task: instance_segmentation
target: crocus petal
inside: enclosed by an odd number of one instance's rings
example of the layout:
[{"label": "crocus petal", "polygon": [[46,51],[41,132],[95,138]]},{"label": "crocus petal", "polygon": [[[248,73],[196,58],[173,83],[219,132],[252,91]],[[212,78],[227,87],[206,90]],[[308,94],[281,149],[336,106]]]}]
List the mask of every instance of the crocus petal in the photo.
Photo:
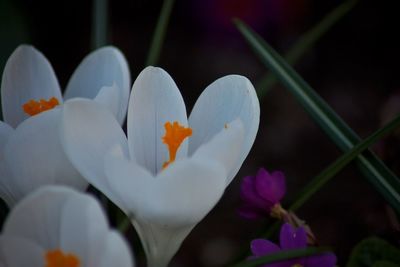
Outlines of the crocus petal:
[{"label": "crocus petal", "polygon": [[87,266],[108,267],[112,266],[115,267],[134,267],[133,259],[129,250],[129,247],[123,238],[119,233],[114,231],[110,231],[107,235],[105,235],[103,239],[100,243],[99,249],[95,255],[96,259],[93,265],[89,265]]},{"label": "crocus petal", "polygon": [[[226,173],[224,168],[220,165],[216,163],[203,160],[185,159],[177,161],[172,164],[165,169],[156,177],[154,177],[142,167],[125,159],[113,158],[109,157],[105,165],[105,169],[110,186],[125,202],[132,216],[145,219],[150,222],[159,222],[166,226],[177,227],[187,225],[195,224],[199,221],[207,214],[220,198],[225,188],[225,181]],[[131,191],[137,189],[134,195]]]},{"label": "crocus petal", "polygon": [[1,121],[0,122],[0,177],[1,175],[0,184],[0,196],[9,206],[16,201],[16,197],[12,189],[14,186],[14,184],[10,184],[13,182],[12,174],[9,168],[6,163],[5,165],[4,158],[4,149],[5,145],[8,141],[9,137],[13,134],[14,130],[7,124]]},{"label": "crocus petal", "polygon": [[120,90],[119,90],[117,85],[114,83],[112,86],[108,86],[102,87],[98,94],[97,95],[94,100],[97,102],[102,104],[108,108],[113,114],[116,118],[117,118],[120,107],[120,99],[119,101],[120,95],[119,97]]},{"label": "crocus petal", "polygon": [[259,219],[265,217],[265,211],[263,210],[258,209],[251,205],[247,204],[242,204],[237,210],[238,214],[242,217],[246,219],[251,220]]},{"label": "crocus petal", "polygon": [[280,236],[280,245],[283,250],[290,249],[296,249],[305,248],[307,245],[307,236],[305,231],[303,227],[299,227],[297,230],[289,224],[285,223],[282,227],[281,229]]},{"label": "crocus petal", "polygon": [[25,103],[32,99],[36,100],[43,99],[47,100],[55,96],[61,104],[62,98],[59,84],[52,67],[43,54],[31,46],[25,45],[21,45],[14,51],[6,63],[2,78],[1,89],[2,101],[2,105],[4,120],[14,128],[22,121],[29,117],[24,111],[22,107]]},{"label": "crocus petal", "polygon": [[263,167],[258,172],[256,176],[255,183],[255,188],[259,196],[268,201],[274,204],[279,203],[285,194],[286,191],[285,178],[284,174],[282,172],[276,171],[271,174],[267,172]]},{"label": "crocus petal", "polygon": [[64,94],[65,99],[80,97],[94,99],[102,88],[105,86],[112,86],[115,82],[117,86],[114,88],[119,90],[119,107],[117,119],[121,125],[125,118],[128,103],[130,86],[130,77],[129,68],[126,60],[122,53],[117,48],[109,46],[98,49],[86,56],[74,72],[69,81]]},{"label": "crocus petal", "polygon": [[189,117],[189,124],[193,131],[193,135],[190,140],[189,149],[189,155],[193,154],[201,145],[207,142],[228,123],[239,117],[244,125],[245,132],[244,139],[244,143],[241,149],[241,155],[233,168],[229,172],[227,181],[231,181],[238,171],[249,152],[255,139],[259,124],[259,119],[260,109],[258,100],[253,86],[247,78],[237,75],[229,75],[215,81],[204,90],[197,101]]},{"label": "crocus petal", "polygon": [[275,253],[281,250],[280,247],[268,240],[262,239],[256,239],[252,241],[251,242],[250,247],[253,255],[256,256],[263,256]]},{"label": "crocus petal", "polygon": [[63,187],[58,187],[46,186],[39,189],[22,200],[12,209],[4,224],[3,230],[2,234],[11,236],[23,238],[34,241],[39,245],[45,249],[53,249],[59,247],[60,239],[60,229],[62,214],[62,209],[67,199],[70,198],[70,191]]},{"label": "crocus petal", "polygon": [[337,259],[334,253],[325,253],[324,254],[315,256],[312,256],[305,258],[305,266],[308,267],[322,267],[320,266],[327,267],[332,267],[336,266],[336,263]]},{"label": "crocus petal", "polygon": [[27,239],[4,235],[0,236],[0,262],[4,263],[3,267],[24,267],[28,266],[35,267],[41,267],[45,265],[44,260],[44,249],[40,246],[32,241]]},{"label": "crocus petal", "polygon": [[126,155],[128,155],[128,147],[125,134],[112,114],[103,106],[93,101],[84,99],[68,100],[64,105],[61,123],[61,138],[64,149],[71,162],[88,181],[108,196],[111,200],[115,201],[113,194],[109,189],[104,172],[104,157],[115,144],[120,145]]},{"label": "crocus petal", "polygon": [[[136,160],[138,164],[146,168],[154,175],[160,171],[164,162],[168,161],[169,157],[167,146],[162,141],[162,137],[165,133],[164,124],[168,121],[172,122],[177,121],[182,125],[188,127],[186,109],[181,95],[175,83],[166,71],[160,68],[152,67],[146,67],[139,75],[133,85],[128,110],[128,136],[129,148],[131,155],[135,155]],[[185,140],[179,148],[176,158],[187,156],[187,140]]]},{"label": "crocus petal", "polygon": [[80,175],[68,160],[61,146],[59,132],[59,123],[61,116],[61,109],[56,108],[32,117],[22,122],[10,137],[4,149],[4,159],[12,174],[16,188],[20,193],[19,198],[27,194],[40,186],[48,184],[61,184],[71,186],[79,190],[83,190],[87,187],[87,183]]},{"label": "crocus petal", "polygon": [[[244,131],[243,124],[240,119],[238,119],[230,123],[227,123],[225,127],[218,133],[208,142],[199,147],[196,151],[192,156],[194,158],[199,157],[210,160],[217,161],[225,167],[227,173],[236,166],[237,161],[241,154],[241,149],[243,145],[244,139]],[[230,180],[227,180],[226,183],[229,184]]]},{"label": "crocus petal", "polygon": [[66,251],[75,255],[80,255],[79,259],[82,266],[96,266],[96,258],[99,258],[98,252],[95,248],[104,241],[103,237],[109,230],[106,217],[98,202],[92,197],[88,195],[80,194],[74,191],[66,192],[70,196],[64,203],[62,207],[60,231],[60,248],[64,251]]}]

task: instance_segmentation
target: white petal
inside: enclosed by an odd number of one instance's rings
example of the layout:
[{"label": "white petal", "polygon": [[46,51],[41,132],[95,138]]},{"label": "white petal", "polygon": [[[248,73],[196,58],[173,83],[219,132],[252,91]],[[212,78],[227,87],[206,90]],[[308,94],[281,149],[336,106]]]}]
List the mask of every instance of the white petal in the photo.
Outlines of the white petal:
[{"label": "white petal", "polygon": [[42,247],[30,240],[25,239],[11,236],[4,236],[0,236],[0,261],[5,264],[2,266],[13,267],[24,267],[28,266],[33,267],[42,267],[45,265],[45,261],[44,256],[45,252]]},{"label": "white petal", "polygon": [[[139,164],[147,169],[154,175],[159,172],[164,162],[168,161],[169,157],[166,145],[162,143],[162,137],[165,133],[164,124],[168,121],[177,121],[182,125],[187,126],[187,120],[186,109],[181,95],[175,83],[169,75],[163,69],[154,67],[146,67],[139,75],[133,85],[128,110],[128,134],[129,148],[131,155],[134,154],[136,159]],[[178,151],[177,158],[186,156],[187,152],[187,139],[180,147]]]},{"label": "white petal", "polygon": [[95,264],[89,266],[106,267],[111,267],[109,266],[118,267],[133,267],[134,265],[132,256],[127,243],[119,233],[114,231],[110,231],[104,238],[100,243],[101,247],[94,256],[96,256],[96,260]]},{"label": "white petal", "polygon": [[52,67],[43,54],[31,46],[25,45],[21,45],[11,55],[7,62],[3,73],[1,87],[2,105],[4,120],[14,128],[22,121],[29,117],[23,110],[22,105],[32,99],[36,100],[43,99],[49,99],[55,96],[62,104],[62,98],[59,84]]},{"label": "white petal", "polygon": [[21,123],[10,137],[4,149],[4,159],[12,174],[16,188],[12,190],[20,193],[20,197],[25,195],[42,185],[53,184],[61,184],[71,186],[83,191],[87,186],[87,182],[83,179],[67,158],[61,145],[59,133],[59,122],[61,118],[61,109],[56,108],[32,117]]},{"label": "white petal", "polygon": [[102,87],[98,94],[97,95],[94,100],[97,102],[102,104],[110,110],[117,119],[117,117],[120,108],[119,104],[120,104],[119,98],[121,97],[119,95],[120,91],[115,82],[112,86],[108,87],[109,86]]},{"label": "white petal", "polygon": [[128,64],[123,54],[115,47],[110,46],[98,49],[86,56],[77,68],[69,81],[64,94],[65,99],[69,99],[75,97],[81,97],[94,99],[102,88],[105,86],[112,86],[115,82],[117,86],[116,88],[120,90],[119,95],[119,99],[117,119],[121,125],[125,118],[128,103],[130,86],[130,74]]},{"label": "white petal", "polygon": [[245,131],[244,144],[241,150],[241,154],[235,166],[229,173],[228,180],[232,180],[240,168],[243,162],[247,156],[254,142],[258,130],[260,109],[257,96],[253,86],[247,78],[237,75],[228,75],[217,80],[207,87],[200,96],[195,105],[189,117],[189,124],[193,131],[193,135],[190,140],[189,147],[189,155],[191,155],[196,151],[198,147],[207,142],[217,133],[225,127],[223,126],[239,117],[243,123]]},{"label": "white petal", "polygon": [[10,170],[7,165],[4,161],[4,149],[5,145],[8,141],[9,137],[13,134],[14,130],[7,124],[1,121],[0,122],[0,178],[0,196],[7,204],[9,206],[13,205],[16,199],[15,195],[12,189],[13,187],[13,178]]},{"label": "white petal", "polygon": [[75,255],[80,255],[81,266],[97,266],[95,259],[98,255],[96,249],[103,241],[104,236],[106,236],[109,230],[106,217],[98,202],[92,196],[81,194],[75,194],[66,200],[62,208],[60,231],[60,247],[62,250]]},{"label": "white petal", "polygon": [[225,188],[226,174],[225,169],[220,165],[216,163],[198,158],[194,159],[185,159],[177,161],[171,164],[156,177],[153,177],[141,167],[127,160],[114,158],[107,161],[105,167],[106,172],[110,186],[120,197],[133,217],[141,218],[153,223],[158,223],[164,226],[177,227],[191,225],[195,224],[203,218],[212,208],[223,194]]},{"label": "white petal", "polygon": [[119,145],[127,156],[128,154],[128,147],[126,137],[123,131],[117,121],[109,111],[101,105],[93,101],[84,99],[68,100],[64,105],[62,120],[61,133],[63,146],[68,157],[73,164],[87,180],[114,201],[116,200],[109,189],[104,172],[104,157],[114,145]]},{"label": "white petal", "polygon": [[[227,173],[231,170],[236,167],[237,162],[240,156],[241,156],[244,138],[244,131],[243,124],[240,119],[238,119],[230,123],[227,123],[225,127],[218,133],[208,142],[199,147],[194,154],[193,158],[199,157],[205,159],[211,160],[215,160],[222,164],[225,168]],[[226,185],[228,185],[231,181],[233,177],[227,177]]]},{"label": "white petal", "polygon": [[51,249],[58,248],[60,243],[60,229],[63,207],[68,199],[72,197],[76,197],[78,193],[66,187],[54,186],[46,186],[39,189],[22,200],[12,209],[4,224],[3,230],[3,234],[27,239],[35,242],[45,249]]}]

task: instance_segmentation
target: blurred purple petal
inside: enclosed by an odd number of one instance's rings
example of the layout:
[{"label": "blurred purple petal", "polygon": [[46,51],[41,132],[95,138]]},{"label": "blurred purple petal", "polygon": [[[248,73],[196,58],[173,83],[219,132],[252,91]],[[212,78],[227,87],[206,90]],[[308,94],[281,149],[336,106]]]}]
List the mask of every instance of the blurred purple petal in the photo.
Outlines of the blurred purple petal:
[{"label": "blurred purple petal", "polygon": [[245,178],[244,176],[241,186],[240,195],[243,201],[248,202],[246,203],[268,212],[272,206],[272,204],[260,197],[256,191],[255,186],[255,177],[253,176],[246,176]]},{"label": "blurred purple petal", "polygon": [[336,264],[337,259],[334,253],[325,253],[325,254],[314,256],[309,257],[305,258],[305,267],[334,267]]},{"label": "blurred purple petal", "polygon": [[256,239],[252,241],[251,242],[250,247],[252,252],[254,256],[263,256],[278,252],[281,250],[277,245],[268,240],[264,239]]},{"label": "blurred purple petal", "polygon": [[285,194],[286,190],[285,177],[283,173],[279,171],[275,171],[271,174],[263,168],[260,168],[256,176],[255,181],[255,187],[258,194],[265,200],[275,204],[279,203]]},{"label": "blurred purple petal", "polygon": [[254,206],[247,204],[242,204],[237,210],[238,214],[242,217],[250,220],[259,219],[265,217],[265,211],[254,207]]},{"label": "blurred purple petal", "polygon": [[280,245],[283,250],[290,249],[298,249],[307,247],[307,235],[305,230],[303,227],[299,227],[297,230],[293,228],[290,224],[286,223],[282,226],[280,233]]}]

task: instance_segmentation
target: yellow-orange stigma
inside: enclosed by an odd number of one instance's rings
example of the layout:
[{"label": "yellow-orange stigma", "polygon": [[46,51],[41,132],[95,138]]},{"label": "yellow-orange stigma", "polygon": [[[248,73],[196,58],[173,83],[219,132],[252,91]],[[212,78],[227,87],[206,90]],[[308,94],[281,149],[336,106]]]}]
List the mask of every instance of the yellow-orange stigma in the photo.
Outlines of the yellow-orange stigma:
[{"label": "yellow-orange stigma", "polygon": [[168,165],[174,161],[176,157],[177,151],[184,140],[188,137],[192,135],[192,129],[188,127],[185,127],[181,125],[176,121],[172,122],[174,123],[168,122],[166,122],[164,126],[165,128],[165,134],[162,138],[162,142],[167,145],[169,152],[169,160],[165,162],[164,162],[162,167],[163,169],[167,167]]},{"label": "yellow-orange stigma", "polygon": [[49,100],[41,99],[38,101],[32,99],[27,102],[22,106],[25,113],[26,113],[31,116],[33,116],[45,111],[52,109],[58,105],[59,105],[59,102],[57,98],[53,97],[52,96]]},{"label": "yellow-orange stigma", "polygon": [[45,267],[79,267],[80,263],[78,257],[72,254],[65,254],[60,250],[54,250],[46,252],[45,257],[46,263]]}]

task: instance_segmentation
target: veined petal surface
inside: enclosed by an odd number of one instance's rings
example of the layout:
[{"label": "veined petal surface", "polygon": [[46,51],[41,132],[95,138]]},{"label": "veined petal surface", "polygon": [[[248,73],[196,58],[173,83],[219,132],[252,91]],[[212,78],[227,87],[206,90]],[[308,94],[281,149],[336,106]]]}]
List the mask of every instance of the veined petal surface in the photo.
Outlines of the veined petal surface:
[{"label": "veined petal surface", "polygon": [[110,46],[95,50],[84,58],[71,77],[66,88],[64,95],[65,99],[80,97],[94,99],[102,88],[105,86],[113,86],[114,82],[117,86],[114,88],[119,90],[119,107],[117,115],[117,119],[121,125],[125,118],[128,104],[130,85],[130,74],[128,64],[124,56],[117,48]]},{"label": "veined petal surface", "polygon": [[[177,121],[186,128],[188,124],[185,105],[181,95],[173,79],[163,69],[154,67],[146,67],[139,75],[133,85],[129,103],[127,124],[128,126],[128,138],[130,154],[135,156],[137,163],[147,169],[154,175],[160,171],[164,162],[168,161],[169,157],[167,146],[162,141],[162,137],[165,133],[164,124],[169,121],[172,122]],[[187,156],[187,140],[185,140],[179,148],[177,155],[177,159]]]},{"label": "veined petal surface", "polygon": [[15,128],[24,120],[30,116],[24,112],[22,107],[25,103],[32,99],[36,100],[43,99],[47,100],[55,96],[60,103],[63,101],[59,84],[53,69],[51,65],[44,55],[33,47],[28,45],[20,45],[12,54],[9,58],[5,66],[2,78],[1,87],[1,93],[2,97],[1,101],[3,113],[4,121]]},{"label": "veined petal surface", "polygon": [[258,130],[260,110],[259,103],[254,87],[248,79],[242,76],[236,75],[228,75],[217,80],[211,84],[205,89],[196,102],[194,107],[189,117],[189,124],[193,131],[193,135],[190,140],[189,145],[189,155],[191,155],[203,144],[209,141],[213,136],[224,128],[226,124],[238,118],[243,122],[245,131],[243,145],[241,149],[241,155],[238,159],[234,167],[229,171],[228,178],[229,183],[237,173],[248,154],[254,142]]}]

